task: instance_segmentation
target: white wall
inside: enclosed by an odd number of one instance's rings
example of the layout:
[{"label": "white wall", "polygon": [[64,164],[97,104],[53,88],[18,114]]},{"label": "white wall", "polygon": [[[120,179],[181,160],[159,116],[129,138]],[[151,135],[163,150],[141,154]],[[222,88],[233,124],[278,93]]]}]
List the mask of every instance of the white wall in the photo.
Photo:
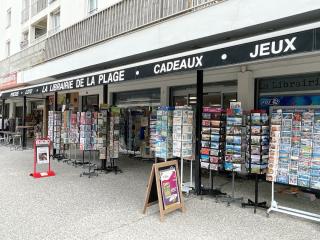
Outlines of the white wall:
[{"label": "white wall", "polygon": [[199,11],[158,24],[114,39],[92,47],[81,50],[34,67],[24,72],[23,77],[24,82],[30,82],[41,79],[45,80],[47,77],[82,68],[92,65],[102,63],[121,58],[165,47],[187,41],[218,34],[224,32],[242,28],[253,24],[257,24],[281,18],[315,9],[320,8],[320,1],[314,0],[295,1],[287,0],[272,0],[266,1],[246,0],[244,5],[244,0],[230,0],[212,7],[203,9]]},{"label": "white wall", "polygon": [[[0,0],[0,60],[6,58],[6,41],[10,39],[11,43],[11,56],[19,51],[20,51],[21,31],[21,16],[22,0]],[[11,25],[8,29],[7,27],[7,11],[11,6]]]}]

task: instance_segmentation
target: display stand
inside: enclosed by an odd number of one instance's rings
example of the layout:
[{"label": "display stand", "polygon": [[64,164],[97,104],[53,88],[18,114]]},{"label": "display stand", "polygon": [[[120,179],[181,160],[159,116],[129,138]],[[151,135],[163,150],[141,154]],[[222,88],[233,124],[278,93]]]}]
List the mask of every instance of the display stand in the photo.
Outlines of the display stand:
[{"label": "display stand", "polygon": [[268,162],[269,142],[269,125],[268,116],[265,111],[257,110],[252,110],[250,114],[247,121],[248,125],[247,134],[248,143],[247,148],[247,161],[246,166],[250,175],[255,175],[255,197],[254,201],[249,198],[247,203],[242,203],[242,207],[253,207],[256,214],[256,208],[268,209],[267,201],[259,202],[259,176],[265,174]]},{"label": "display stand", "polygon": [[270,108],[271,115],[271,119],[269,161],[267,175],[267,180],[272,181],[271,206],[266,213],[268,214],[273,211],[279,212],[319,222],[320,222],[320,215],[309,212],[291,208],[280,206],[275,199],[275,182],[305,188],[316,191],[320,191],[320,106],[296,106],[290,107],[279,106]]},{"label": "display stand", "polygon": [[101,162],[100,168],[96,168],[95,170],[107,173],[109,172],[106,165],[107,161],[107,148],[108,126],[108,122],[109,106],[106,104],[101,104],[100,107],[100,111],[98,115],[97,124],[97,150],[99,150],[99,158]]},{"label": "display stand", "polygon": [[[63,159],[63,157],[61,154],[61,120],[62,122],[61,112],[59,111],[49,111],[48,118],[48,138],[51,140],[53,149],[53,154],[52,156],[53,158],[58,160],[59,161]],[[58,152],[55,151],[58,150]]]},{"label": "display stand", "polygon": [[172,138],[173,124],[173,113],[174,107],[167,106],[163,106],[158,108],[157,113],[156,134],[156,143],[155,162],[157,163],[159,159],[163,159],[165,162],[168,160],[173,158],[173,142]]},{"label": "display stand", "polygon": [[223,166],[225,141],[224,133],[225,135],[225,112],[222,108],[204,107],[202,114],[202,123],[201,146],[201,156],[200,158],[201,168],[206,169],[209,171],[210,188],[201,187],[201,195],[209,195],[215,197],[217,201],[218,197],[226,195],[226,193],[221,192],[220,188],[214,188],[213,173],[214,171],[217,172],[224,167]]},{"label": "display stand", "polygon": [[181,161],[181,188],[182,192],[189,194],[191,190],[195,187],[192,184],[192,162],[189,164],[191,165],[190,170],[191,172],[190,177],[190,181],[185,183],[183,180],[184,176],[183,177],[184,165],[184,160],[192,161],[193,153],[193,123],[194,113],[191,107],[184,106],[182,107],[176,107],[173,113],[173,157],[179,157]]},{"label": "display stand", "polygon": [[107,152],[107,162],[111,165],[107,166],[107,171],[112,171],[116,174],[118,173],[122,173],[122,170],[118,167],[116,163],[119,159],[119,139],[120,131],[119,127],[120,119],[120,108],[115,107],[111,107],[111,109],[109,117],[109,125],[108,132],[107,147],[108,145]]},{"label": "display stand", "polygon": [[230,107],[227,111],[226,132],[226,146],[224,167],[226,171],[232,171],[232,195],[225,196],[222,201],[228,202],[228,206],[234,202],[243,201],[243,197],[234,197],[235,187],[235,176],[236,172],[242,172],[242,165],[244,164],[246,147],[246,132],[243,127],[244,123],[243,114],[241,107],[241,102],[230,102]]},{"label": "display stand", "polygon": [[89,155],[88,170],[86,173],[85,171],[80,174],[80,177],[84,176],[88,176],[88,178],[91,178],[93,176],[98,176],[98,174],[95,170],[95,166],[97,166],[93,163],[92,162],[92,153],[95,154],[97,150],[83,150],[83,163],[84,161],[84,154],[85,152],[89,152],[90,156]]}]

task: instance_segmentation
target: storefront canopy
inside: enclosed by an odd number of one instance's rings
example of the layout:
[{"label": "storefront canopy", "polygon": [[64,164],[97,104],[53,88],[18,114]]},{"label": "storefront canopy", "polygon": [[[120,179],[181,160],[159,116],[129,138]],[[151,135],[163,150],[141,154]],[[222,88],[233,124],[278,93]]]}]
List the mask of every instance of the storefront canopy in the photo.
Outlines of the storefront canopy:
[{"label": "storefront canopy", "polygon": [[56,92],[57,91],[69,90],[121,82],[131,80],[135,80],[172,73],[201,69],[224,66],[244,63],[305,53],[309,53],[320,49],[320,28],[312,29],[281,35],[281,30],[278,36],[253,41],[254,38],[248,38],[248,42],[240,41],[234,41],[233,44],[228,43],[169,56],[163,58],[159,58],[124,66],[90,74],[53,82],[36,85],[19,89],[12,91],[3,91],[0,96],[3,99],[14,97],[19,97],[27,95]]}]

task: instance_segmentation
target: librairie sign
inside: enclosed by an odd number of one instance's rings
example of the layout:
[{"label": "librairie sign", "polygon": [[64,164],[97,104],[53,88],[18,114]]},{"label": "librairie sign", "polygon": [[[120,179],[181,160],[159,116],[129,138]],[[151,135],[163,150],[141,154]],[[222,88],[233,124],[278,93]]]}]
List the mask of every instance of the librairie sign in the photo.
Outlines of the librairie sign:
[{"label": "librairie sign", "polygon": [[73,79],[45,84],[19,90],[13,91],[5,91],[0,94],[1,98],[17,97],[26,95],[47,93],[88,87],[123,82],[129,80],[134,80],[172,73],[200,69],[237,64],[278,57],[319,50],[320,46],[320,42],[319,35],[320,29],[311,29],[304,31],[280,36],[241,44],[228,47],[200,52],[196,54],[191,54],[179,57],[173,57],[169,56],[164,60],[155,59],[149,63],[138,63],[135,65],[121,67],[116,70],[104,72]]}]

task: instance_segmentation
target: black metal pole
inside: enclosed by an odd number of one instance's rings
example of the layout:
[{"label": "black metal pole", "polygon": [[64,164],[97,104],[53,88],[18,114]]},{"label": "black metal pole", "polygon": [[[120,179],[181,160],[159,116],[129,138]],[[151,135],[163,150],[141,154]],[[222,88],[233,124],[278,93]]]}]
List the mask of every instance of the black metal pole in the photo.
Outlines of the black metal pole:
[{"label": "black metal pole", "polygon": [[[108,103],[108,85],[103,85],[103,103],[106,104]],[[101,170],[103,170],[103,171],[107,170],[107,165],[106,167],[107,160],[105,159],[107,158],[101,160]],[[106,143],[107,141],[107,133],[106,135]],[[107,153],[107,149],[105,149],[106,151]],[[106,153],[105,155],[107,155]]]},{"label": "black metal pole", "polygon": [[198,195],[201,194],[201,171],[200,160],[201,140],[201,127],[202,119],[203,99],[203,70],[197,70],[197,94],[196,115],[196,139],[195,160],[195,190]]},{"label": "black metal pole", "polygon": [[5,125],[4,127],[5,123],[4,125],[5,122],[4,121],[6,116],[5,115],[5,99],[2,99],[2,122],[1,126],[2,124],[1,128],[3,132],[5,129],[4,130]]},{"label": "black metal pole", "polygon": [[254,213],[256,213],[256,209],[259,203],[258,202],[258,191],[259,193],[258,188],[258,184],[259,178],[258,174],[256,174],[255,181],[255,198],[254,209]]},{"label": "black metal pole", "polygon": [[[25,126],[26,124],[26,113],[27,109],[26,102],[26,96],[24,96],[23,99],[23,111],[22,122],[22,126]],[[26,130],[24,127],[22,130],[22,148],[24,149],[26,146]]]},{"label": "black metal pole", "polygon": [[[58,93],[56,92],[54,92],[54,111],[57,111],[58,107],[58,103],[57,105],[58,99]],[[53,156],[55,157],[57,152],[55,148],[53,148]],[[55,131],[53,131],[53,137],[52,141],[54,141],[55,137]]]}]

